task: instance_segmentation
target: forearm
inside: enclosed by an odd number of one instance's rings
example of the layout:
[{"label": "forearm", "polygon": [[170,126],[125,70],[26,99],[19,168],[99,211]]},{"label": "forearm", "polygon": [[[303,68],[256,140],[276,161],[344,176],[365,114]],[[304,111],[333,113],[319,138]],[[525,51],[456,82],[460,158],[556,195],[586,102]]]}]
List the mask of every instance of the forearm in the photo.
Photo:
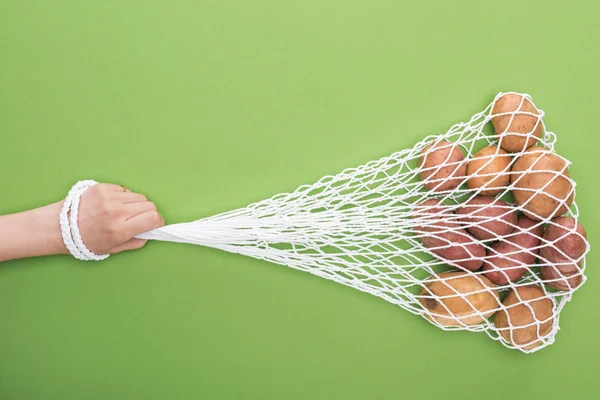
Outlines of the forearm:
[{"label": "forearm", "polygon": [[0,216],[0,262],[13,259],[58,254],[66,254],[68,252],[62,241],[58,217],[63,202],[58,202],[39,208],[19,213],[2,216]]}]

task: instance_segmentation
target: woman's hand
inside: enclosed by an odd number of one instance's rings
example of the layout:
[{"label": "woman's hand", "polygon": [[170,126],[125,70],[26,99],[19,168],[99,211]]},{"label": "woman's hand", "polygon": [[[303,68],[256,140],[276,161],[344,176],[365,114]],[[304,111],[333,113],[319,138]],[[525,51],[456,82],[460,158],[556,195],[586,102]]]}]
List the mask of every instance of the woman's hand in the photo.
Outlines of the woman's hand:
[{"label": "woman's hand", "polygon": [[[110,184],[98,184],[88,189],[82,196],[79,208],[78,223],[83,242],[89,250],[97,254],[116,253],[127,250],[137,249],[145,245],[146,240],[134,238],[136,235],[164,225],[164,221],[156,209],[154,203],[148,201],[144,195],[127,191],[121,186]],[[0,216],[0,262],[5,260],[55,254],[68,254],[60,233],[59,215],[64,201],[60,201],[43,207],[15,214]]]},{"label": "woman's hand", "polygon": [[136,235],[164,225],[164,220],[158,212],[154,203],[148,201],[144,195],[127,191],[121,186],[110,184],[98,184],[88,189],[82,196],[79,209],[78,223],[83,242],[89,250],[97,254],[116,253],[123,251],[141,248],[145,244],[146,240],[134,238]]}]

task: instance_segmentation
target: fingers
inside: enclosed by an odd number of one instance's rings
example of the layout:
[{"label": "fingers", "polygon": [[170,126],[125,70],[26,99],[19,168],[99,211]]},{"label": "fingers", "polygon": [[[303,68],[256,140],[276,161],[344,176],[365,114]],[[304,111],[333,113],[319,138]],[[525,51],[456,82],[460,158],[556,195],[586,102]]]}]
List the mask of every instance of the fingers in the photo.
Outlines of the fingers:
[{"label": "fingers", "polygon": [[125,229],[128,235],[132,237],[144,232],[157,228],[164,225],[164,221],[161,215],[155,210],[150,210],[142,213],[138,214],[131,218],[125,221]]},{"label": "fingers", "polygon": [[138,249],[142,247],[146,244],[147,240],[135,238],[133,238],[119,245],[112,249],[109,253],[112,254],[119,253],[123,251],[132,250]]},{"label": "fingers", "polygon": [[146,196],[145,195],[129,191],[127,192],[118,192],[113,194],[114,199],[119,201],[124,204],[139,202],[146,202],[147,200]]},{"label": "fingers", "polygon": [[137,202],[143,202],[147,201],[147,197],[142,194],[132,192],[132,190],[122,185],[118,185],[107,183],[103,183],[98,185],[103,190],[110,193],[110,198],[117,200],[124,204],[132,203]]},{"label": "fingers", "polygon": [[79,226],[86,243],[92,251],[100,254],[107,253],[114,253],[141,248],[147,241],[135,237],[136,235],[164,225],[164,220],[158,212],[154,203],[148,201],[144,195],[127,190],[122,186],[108,183],[102,183],[92,187],[83,194],[79,217]]},{"label": "fingers", "polygon": [[156,211],[156,206],[154,203],[147,201],[141,202],[134,202],[123,205],[124,209],[125,219],[128,220],[140,214],[150,211]]},{"label": "fingers", "polygon": [[[101,186],[106,189],[110,191],[117,192],[127,192],[125,191],[123,186],[109,183],[102,183],[98,185]],[[128,192],[131,192],[131,190],[127,189]]]}]

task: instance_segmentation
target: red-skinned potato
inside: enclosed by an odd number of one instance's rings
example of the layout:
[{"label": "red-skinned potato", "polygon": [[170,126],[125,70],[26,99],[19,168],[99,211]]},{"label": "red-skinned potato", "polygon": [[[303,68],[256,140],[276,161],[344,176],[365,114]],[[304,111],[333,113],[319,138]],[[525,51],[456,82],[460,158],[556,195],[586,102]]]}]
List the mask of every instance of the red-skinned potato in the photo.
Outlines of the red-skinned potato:
[{"label": "red-skinned potato", "polygon": [[514,236],[509,237],[506,241],[501,241],[492,245],[488,253],[488,257],[484,263],[482,270],[488,272],[484,275],[496,285],[503,285],[520,279],[527,271],[527,267],[533,265],[537,257],[541,240],[543,228],[542,224],[525,216],[521,216],[518,221]]},{"label": "red-skinned potato", "polygon": [[546,285],[556,289],[566,291],[577,288],[583,282],[583,276],[580,268],[582,262],[582,258],[587,249],[587,237],[585,229],[571,217],[560,217],[552,220],[543,236],[544,240],[549,242],[547,246],[542,247],[540,253],[540,257],[546,261],[549,265],[544,265],[540,267],[540,274]]},{"label": "red-skinned potato", "polygon": [[467,202],[461,207],[456,210],[456,214],[460,216],[459,221],[466,226],[467,231],[480,240],[495,240],[509,234],[514,230],[517,223],[517,217],[516,213],[509,204],[501,200],[485,196],[477,196]]},{"label": "red-skinned potato", "polygon": [[435,143],[429,145],[423,149],[419,162],[419,169],[421,167],[420,178],[427,189],[437,192],[452,190],[461,185],[465,178],[466,170],[466,163],[464,154],[460,147],[452,142],[443,141]]},{"label": "red-skinned potato", "polygon": [[440,201],[436,199],[429,199],[415,207],[412,217],[416,220],[416,225],[415,230],[422,243],[436,255],[445,260],[452,262],[457,266],[472,271],[479,269],[483,263],[483,257],[485,257],[485,249],[476,239],[461,228],[453,213]]}]

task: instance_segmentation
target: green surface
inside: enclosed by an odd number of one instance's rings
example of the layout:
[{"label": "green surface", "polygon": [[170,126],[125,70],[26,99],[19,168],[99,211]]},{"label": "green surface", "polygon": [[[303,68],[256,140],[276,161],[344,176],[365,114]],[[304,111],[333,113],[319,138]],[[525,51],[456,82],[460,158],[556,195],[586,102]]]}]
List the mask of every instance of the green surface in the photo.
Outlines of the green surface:
[{"label": "green surface", "polygon": [[[0,1],[0,213],[14,212],[60,199],[77,179],[88,178],[125,184],[156,201],[168,222],[185,221],[236,208],[409,146],[428,134],[442,132],[486,106],[498,91],[527,91],[547,114],[547,127],[559,135],[558,152],[574,161],[571,173],[578,183],[577,199],[592,245],[598,239],[600,216],[596,210],[599,135],[595,123],[600,102],[600,60],[598,50],[600,4],[596,1],[479,1],[359,1],[337,0],[269,1],[132,1]],[[483,334],[444,332],[405,311],[369,295],[285,267],[191,245],[151,243],[140,251],[120,255],[98,264],[85,264],[65,256],[9,262],[0,266],[0,400],[57,399],[374,399],[497,398],[599,398],[597,320],[599,281],[597,251],[589,255],[588,282],[564,309],[556,344],[530,356],[506,349]]]}]

